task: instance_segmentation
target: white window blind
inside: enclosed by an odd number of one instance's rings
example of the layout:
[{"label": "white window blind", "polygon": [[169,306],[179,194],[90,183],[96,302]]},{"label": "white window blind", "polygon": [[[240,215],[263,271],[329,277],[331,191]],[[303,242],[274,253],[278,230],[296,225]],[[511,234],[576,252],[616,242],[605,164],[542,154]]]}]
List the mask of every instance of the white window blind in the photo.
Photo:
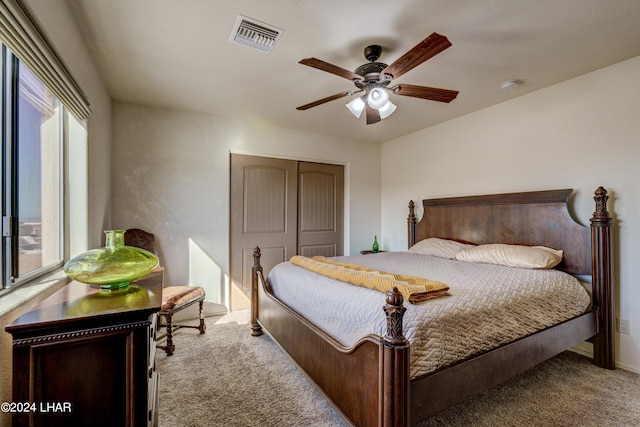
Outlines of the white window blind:
[{"label": "white window blind", "polygon": [[18,0],[0,0],[0,38],[5,45],[39,77],[69,110],[79,119],[85,119],[91,112],[89,102],[79,86],[40,30],[35,20],[31,18],[27,8]]}]

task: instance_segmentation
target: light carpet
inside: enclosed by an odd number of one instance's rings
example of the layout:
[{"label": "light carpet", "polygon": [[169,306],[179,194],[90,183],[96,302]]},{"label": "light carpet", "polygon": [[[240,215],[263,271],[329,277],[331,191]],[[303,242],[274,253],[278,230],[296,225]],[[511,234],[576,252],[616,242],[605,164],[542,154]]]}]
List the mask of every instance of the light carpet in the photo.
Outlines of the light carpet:
[{"label": "light carpet", "polygon": [[[156,364],[160,377],[159,414],[161,427],[268,426],[343,426],[347,425],[297,367],[267,335],[252,338],[248,324],[248,311],[243,310],[221,317],[207,319],[207,332],[203,335],[192,329],[180,329],[175,336],[176,352],[169,358],[161,351],[156,351]],[[571,352],[566,352],[484,393],[421,423],[420,427],[443,426],[606,426],[615,427],[640,426],[640,375],[619,369],[611,371],[596,367],[586,358]]]}]

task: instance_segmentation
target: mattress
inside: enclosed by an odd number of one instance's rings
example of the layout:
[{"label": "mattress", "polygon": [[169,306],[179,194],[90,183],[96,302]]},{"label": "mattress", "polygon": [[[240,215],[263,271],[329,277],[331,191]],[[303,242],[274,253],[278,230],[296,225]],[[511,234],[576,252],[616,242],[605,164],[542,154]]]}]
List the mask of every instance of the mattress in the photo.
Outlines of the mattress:
[{"label": "mattress", "polygon": [[[338,257],[332,258],[340,261],[358,264],[388,272],[406,274],[443,282],[450,286],[449,295],[416,304],[405,303],[407,310],[404,316],[404,335],[411,345],[410,376],[414,378],[499,346],[580,315],[588,309],[590,302],[589,294],[575,277],[557,270],[543,270],[516,268],[453,260],[405,252],[386,252],[372,255]],[[268,277],[276,297],[345,346],[350,348],[361,338],[369,334],[383,336],[386,331],[386,317],[382,308],[385,302],[384,293],[331,279],[285,261],[271,270]]]}]

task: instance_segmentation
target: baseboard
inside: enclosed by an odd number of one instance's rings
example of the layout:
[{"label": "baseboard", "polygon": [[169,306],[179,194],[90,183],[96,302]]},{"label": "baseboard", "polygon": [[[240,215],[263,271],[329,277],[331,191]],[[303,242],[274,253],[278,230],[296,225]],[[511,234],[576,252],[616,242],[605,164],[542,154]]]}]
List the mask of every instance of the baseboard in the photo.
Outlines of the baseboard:
[{"label": "baseboard", "polygon": [[593,345],[590,343],[586,342],[582,342],[571,348],[568,350],[577,353],[589,358],[593,358]]},{"label": "baseboard", "polygon": [[[192,320],[199,319],[199,305],[196,303],[174,314],[172,319],[174,324],[175,323]],[[205,317],[210,317],[224,315],[228,313],[228,309],[224,305],[213,303],[208,301],[204,301],[203,310]],[[164,318],[161,316],[161,324],[164,324]]]},{"label": "baseboard", "polygon": [[[582,342],[575,346],[569,349],[569,350],[587,357],[589,358],[593,358],[593,344],[586,342]],[[616,360],[615,367],[621,369],[635,373],[640,374],[640,369],[626,364],[621,363]]]}]

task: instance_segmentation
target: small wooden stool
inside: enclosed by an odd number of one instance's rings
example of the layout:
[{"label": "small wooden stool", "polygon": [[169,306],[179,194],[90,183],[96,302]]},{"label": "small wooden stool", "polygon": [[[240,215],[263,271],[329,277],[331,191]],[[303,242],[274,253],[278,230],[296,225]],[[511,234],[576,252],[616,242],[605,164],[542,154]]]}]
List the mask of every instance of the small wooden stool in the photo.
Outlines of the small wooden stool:
[{"label": "small wooden stool", "polygon": [[[173,332],[182,327],[195,328],[199,330],[204,335],[206,327],[204,321],[203,303],[205,296],[205,292],[202,287],[190,286],[165,286],[162,292],[162,302],[161,311],[157,313],[158,317],[164,317],[166,321],[166,325],[159,324],[160,327],[166,326],[166,334],[167,340],[166,345],[157,345],[157,347],[164,350],[169,357],[174,353],[175,349],[173,342]],[[157,255],[155,244],[155,235],[141,229],[134,228],[126,230],[124,237],[125,245],[141,248]],[[199,325],[174,325],[172,317],[176,313],[196,303],[199,302]],[[163,338],[163,336],[157,338]]]},{"label": "small wooden stool", "polygon": [[[194,328],[199,330],[201,334],[205,334],[206,326],[204,320],[203,304],[205,296],[203,287],[187,286],[168,286],[163,288],[161,311],[156,314],[160,317],[164,317],[166,322],[166,345],[157,345],[157,347],[165,350],[167,356],[171,356],[175,350],[175,346],[173,343],[173,332],[180,328]],[[199,325],[186,325],[182,324],[174,325],[172,317],[176,313],[196,303],[199,303]]]}]

